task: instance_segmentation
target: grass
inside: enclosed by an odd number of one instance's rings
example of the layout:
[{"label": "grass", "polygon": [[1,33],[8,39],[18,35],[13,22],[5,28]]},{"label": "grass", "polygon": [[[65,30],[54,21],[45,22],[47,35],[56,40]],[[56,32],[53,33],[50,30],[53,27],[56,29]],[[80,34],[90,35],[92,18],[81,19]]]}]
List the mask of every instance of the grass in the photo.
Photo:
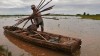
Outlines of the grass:
[{"label": "grass", "polygon": [[2,47],[4,46],[0,46],[0,52],[3,51],[4,51],[6,50]]},{"label": "grass", "polygon": [[12,56],[12,54],[9,50],[8,52],[8,49],[5,49],[3,45],[0,45],[0,56]]},{"label": "grass", "polygon": [[[0,45],[0,56],[12,56],[12,52],[11,52],[6,48],[4,48],[4,45]],[[24,52],[23,54],[19,55],[20,56],[24,56]]]},{"label": "grass", "polygon": [[100,15],[81,15],[82,19],[91,19],[96,20],[100,20]]}]

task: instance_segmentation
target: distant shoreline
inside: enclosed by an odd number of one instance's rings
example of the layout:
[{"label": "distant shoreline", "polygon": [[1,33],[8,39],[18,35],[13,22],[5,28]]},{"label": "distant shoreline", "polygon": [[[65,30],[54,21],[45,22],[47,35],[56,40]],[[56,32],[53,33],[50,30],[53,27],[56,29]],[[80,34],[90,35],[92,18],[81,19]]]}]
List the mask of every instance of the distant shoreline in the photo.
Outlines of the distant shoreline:
[{"label": "distant shoreline", "polygon": [[[85,17],[85,19],[89,19],[100,20],[100,15],[66,15],[58,14],[55,14],[51,15],[41,15],[44,16],[78,16],[82,17],[83,20]],[[1,17],[5,17],[16,16],[30,16],[28,15],[0,15]]]},{"label": "distant shoreline", "polygon": [[[44,16],[77,16],[75,15],[41,15]],[[0,15],[1,16],[30,16],[28,15]]]}]

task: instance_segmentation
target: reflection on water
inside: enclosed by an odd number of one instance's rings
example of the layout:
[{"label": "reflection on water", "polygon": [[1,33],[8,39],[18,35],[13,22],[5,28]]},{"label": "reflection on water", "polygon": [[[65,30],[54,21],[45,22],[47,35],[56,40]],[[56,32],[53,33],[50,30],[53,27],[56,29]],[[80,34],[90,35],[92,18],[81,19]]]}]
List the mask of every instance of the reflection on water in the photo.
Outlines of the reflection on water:
[{"label": "reflection on water", "polygon": [[[44,27],[46,32],[49,32],[63,35],[71,37],[79,38],[83,40],[82,41],[81,50],[76,52],[74,55],[75,56],[100,56],[100,43],[99,45],[100,41],[100,20],[83,19],[78,19],[81,17],[69,16],[64,17],[62,16],[58,16],[56,17],[60,19],[58,20],[48,19],[44,19],[44,23],[45,23]],[[19,18],[17,17],[2,17],[2,19],[0,19],[0,45],[7,45],[10,51],[11,51],[13,56],[18,56],[22,55],[27,56],[66,56],[68,55],[56,52],[43,48],[31,45],[21,41],[17,39],[14,39],[13,37],[6,35],[5,37],[4,35],[2,27],[6,25],[12,25],[17,22],[13,21]],[[22,27],[23,24],[19,26],[20,27]],[[63,18],[68,18],[66,19],[61,19]],[[31,23],[26,24],[28,25]],[[51,17],[50,15],[49,17]],[[39,28],[38,30],[40,30]]]}]

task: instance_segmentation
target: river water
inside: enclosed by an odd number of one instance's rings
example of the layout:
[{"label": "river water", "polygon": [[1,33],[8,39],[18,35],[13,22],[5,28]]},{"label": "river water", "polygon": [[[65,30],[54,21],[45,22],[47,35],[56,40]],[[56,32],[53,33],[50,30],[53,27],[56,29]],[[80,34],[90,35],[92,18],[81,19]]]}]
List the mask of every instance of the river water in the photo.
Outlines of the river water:
[{"label": "river water", "polygon": [[[82,41],[81,49],[74,54],[73,56],[100,56],[100,20],[84,19],[80,19],[80,17],[72,16],[45,16],[48,17],[56,17],[60,20],[48,19],[44,19],[44,24],[45,32],[48,32],[62,35],[76,38],[80,38]],[[24,16],[18,17],[13,16],[11,17],[0,17],[0,45],[4,45],[5,48],[12,53],[12,56],[23,56],[21,55],[26,56],[71,56],[63,53],[61,53],[57,52],[43,48],[33,45],[29,44],[14,38],[4,33],[4,31],[2,27],[8,25],[12,25],[16,23],[15,20],[21,18],[26,17]],[[20,27],[22,27],[23,24],[19,26]],[[28,25],[31,23],[29,22],[27,25]],[[40,30],[39,28],[38,30]]]}]

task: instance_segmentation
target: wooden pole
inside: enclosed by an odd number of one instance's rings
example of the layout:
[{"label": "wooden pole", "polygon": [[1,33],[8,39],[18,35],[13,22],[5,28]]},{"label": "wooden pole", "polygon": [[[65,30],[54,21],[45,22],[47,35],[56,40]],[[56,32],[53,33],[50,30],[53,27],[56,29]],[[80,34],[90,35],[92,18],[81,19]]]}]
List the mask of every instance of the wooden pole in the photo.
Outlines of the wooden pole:
[{"label": "wooden pole", "polygon": [[38,6],[37,7],[38,9],[43,0],[41,0]]},{"label": "wooden pole", "polygon": [[45,5],[44,5],[40,8],[38,9],[40,10],[52,1],[53,0],[48,1]]},{"label": "wooden pole", "polygon": [[15,24],[12,26],[16,27],[17,26],[26,20],[28,19],[24,18],[20,20]]},{"label": "wooden pole", "polygon": [[33,24],[33,20],[31,19],[30,19],[32,24]]},{"label": "wooden pole", "polygon": [[55,5],[51,6],[47,8],[40,11],[41,12],[47,11],[52,9]]},{"label": "wooden pole", "polygon": [[28,19],[23,26],[23,28],[21,29],[23,29],[29,20],[30,19]]},{"label": "wooden pole", "polygon": [[45,1],[46,0],[41,0],[41,1],[37,7],[38,10],[41,6],[42,6]]}]

